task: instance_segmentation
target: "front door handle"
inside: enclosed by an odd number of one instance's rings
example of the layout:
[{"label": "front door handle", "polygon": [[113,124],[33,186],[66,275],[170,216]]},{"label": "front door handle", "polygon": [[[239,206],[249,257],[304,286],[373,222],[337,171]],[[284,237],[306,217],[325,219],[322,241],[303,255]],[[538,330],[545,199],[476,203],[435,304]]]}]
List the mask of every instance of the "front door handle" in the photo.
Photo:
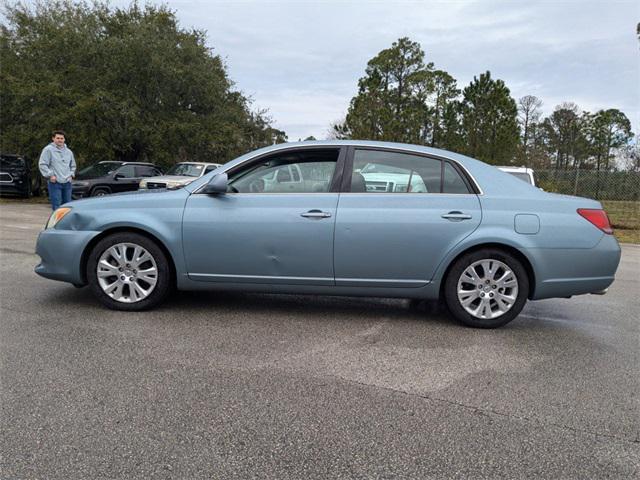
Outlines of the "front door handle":
[{"label": "front door handle", "polygon": [[302,217],[316,219],[328,218],[331,217],[331,213],[327,212],[324,212],[320,210],[311,210],[309,211],[301,214]]},{"label": "front door handle", "polygon": [[441,215],[442,218],[452,221],[459,221],[472,219],[472,215],[468,214],[458,211],[451,211],[446,214]]}]

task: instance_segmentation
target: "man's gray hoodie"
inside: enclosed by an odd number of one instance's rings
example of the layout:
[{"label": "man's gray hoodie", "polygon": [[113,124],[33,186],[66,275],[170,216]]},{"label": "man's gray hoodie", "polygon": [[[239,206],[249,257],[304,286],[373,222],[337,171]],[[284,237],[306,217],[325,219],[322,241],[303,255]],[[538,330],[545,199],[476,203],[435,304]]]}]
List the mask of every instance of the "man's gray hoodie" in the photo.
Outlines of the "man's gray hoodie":
[{"label": "man's gray hoodie", "polygon": [[52,142],[43,149],[39,161],[39,169],[43,177],[49,178],[55,176],[58,183],[66,183],[70,181],[72,176],[75,176],[76,168],[76,162],[72,151],[64,145],[60,148]]}]

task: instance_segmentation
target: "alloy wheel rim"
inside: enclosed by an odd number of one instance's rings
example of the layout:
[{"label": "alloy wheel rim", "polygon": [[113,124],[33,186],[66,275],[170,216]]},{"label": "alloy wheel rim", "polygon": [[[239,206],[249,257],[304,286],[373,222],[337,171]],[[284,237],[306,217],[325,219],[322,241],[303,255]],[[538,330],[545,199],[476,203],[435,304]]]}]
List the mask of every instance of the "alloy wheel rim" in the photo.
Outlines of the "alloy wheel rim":
[{"label": "alloy wheel rim", "polygon": [[515,273],[504,263],[495,259],[485,259],[474,262],[462,272],[457,284],[457,296],[460,304],[466,312],[478,319],[494,319],[507,313],[514,305],[518,296],[518,282]]},{"label": "alloy wheel rim", "polygon": [[116,301],[123,303],[136,303],[143,300],[149,296],[155,288],[158,278],[158,269],[154,257],[142,246],[132,243],[120,243],[112,246],[103,252],[98,261],[96,272],[99,285],[104,293]]}]

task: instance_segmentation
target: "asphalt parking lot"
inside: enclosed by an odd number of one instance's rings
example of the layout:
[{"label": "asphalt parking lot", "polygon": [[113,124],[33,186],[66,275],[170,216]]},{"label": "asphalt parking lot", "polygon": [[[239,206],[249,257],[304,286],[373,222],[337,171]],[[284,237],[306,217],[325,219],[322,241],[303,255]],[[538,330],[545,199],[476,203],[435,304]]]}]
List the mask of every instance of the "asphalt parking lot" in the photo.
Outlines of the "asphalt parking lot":
[{"label": "asphalt parking lot", "polygon": [[133,314],[109,311],[96,304],[89,291],[35,276],[34,242],[50,211],[43,204],[0,204],[0,425],[0,478],[124,478],[523,478],[637,478],[640,473],[640,246],[625,245],[617,279],[607,295],[531,302],[516,321],[499,330],[483,331],[460,327],[434,304],[414,306],[403,300],[209,293],[178,294],[156,311]]}]

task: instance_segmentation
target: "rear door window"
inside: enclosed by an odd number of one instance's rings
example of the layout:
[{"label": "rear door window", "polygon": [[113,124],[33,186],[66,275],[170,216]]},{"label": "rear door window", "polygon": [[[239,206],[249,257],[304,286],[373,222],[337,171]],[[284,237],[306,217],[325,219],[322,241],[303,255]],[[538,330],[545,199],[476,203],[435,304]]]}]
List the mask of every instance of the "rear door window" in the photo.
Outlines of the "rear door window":
[{"label": "rear door window", "polygon": [[351,192],[370,193],[440,193],[442,161],[427,157],[388,151],[359,149],[354,151]]},{"label": "rear door window", "polygon": [[135,176],[136,174],[134,165],[127,164],[129,165],[124,165],[117,170],[117,174],[124,176],[124,178],[136,178]]},{"label": "rear door window", "polygon": [[158,175],[157,171],[154,167],[148,166],[136,166],[135,171],[136,169],[136,176],[139,177],[150,177]]}]

